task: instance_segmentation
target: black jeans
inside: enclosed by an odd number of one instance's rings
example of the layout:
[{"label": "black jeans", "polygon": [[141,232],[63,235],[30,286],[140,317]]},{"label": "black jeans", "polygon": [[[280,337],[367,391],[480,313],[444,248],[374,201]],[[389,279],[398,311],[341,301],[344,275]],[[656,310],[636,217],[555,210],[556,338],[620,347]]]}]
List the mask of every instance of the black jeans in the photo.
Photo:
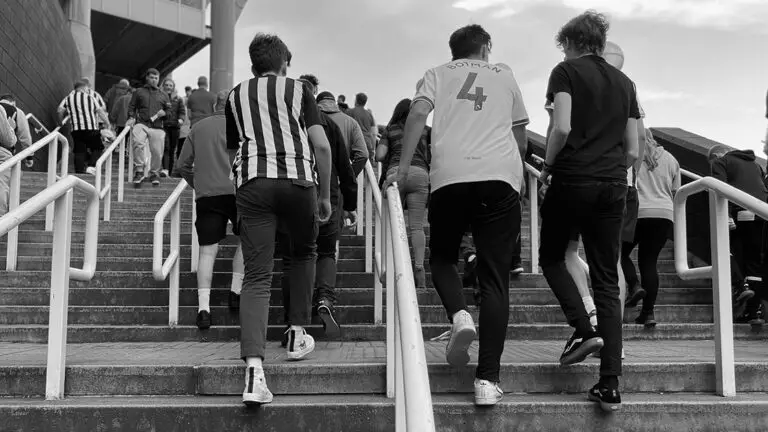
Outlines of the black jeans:
[{"label": "black jeans", "polygon": [[621,265],[625,275],[628,289],[637,286],[638,278],[635,266],[630,256],[635,247],[638,246],[638,263],[642,286],[646,291],[646,295],[643,301],[643,312],[652,312],[655,306],[659,288],[658,259],[660,253],[672,233],[673,222],[667,219],[659,218],[642,218],[637,221],[633,242],[623,242],[621,254]]},{"label": "black jeans", "polygon": [[590,330],[589,319],[575,283],[565,266],[565,253],[573,231],[581,232],[589,268],[597,314],[599,331],[605,342],[601,355],[600,375],[621,376],[622,323],[621,318],[622,307],[619,296],[617,263],[619,259],[620,238],[627,188],[627,184],[605,182],[569,183],[555,178],[546,193],[541,209],[542,223],[541,228],[540,263],[545,277],[561,306],[568,322],[579,334]]},{"label": "black jeans", "polygon": [[730,234],[732,285],[742,286],[745,281],[756,294],[748,303],[747,311],[755,311],[759,305],[761,300],[766,298],[765,277],[763,267],[763,231],[766,226],[765,221],[756,217],[754,221],[736,221],[736,229]]},{"label": "black jeans", "polygon": [[316,242],[318,232],[317,193],[313,182],[285,179],[267,179],[259,178],[250,181],[239,188],[236,195],[245,268],[240,307],[241,333],[241,357],[264,357],[269,313],[269,303],[274,263],[275,240],[278,227],[284,232],[291,264],[289,275],[291,291],[290,320],[294,325],[304,326],[310,324],[312,287],[315,276]]},{"label": "black jeans", "polygon": [[[471,230],[468,230],[463,236],[460,244],[459,255],[466,261],[469,256],[476,254],[476,250],[471,235]],[[513,255],[513,265],[521,263],[522,247],[521,231],[519,231]],[[519,209],[522,220],[522,201],[520,201]]]},{"label": "black jeans", "polygon": [[[315,286],[313,303],[316,304],[321,300],[325,299],[335,304],[337,299],[335,287],[337,270],[336,255],[336,246],[339,236],[340,216],[341,208],[334,207],[330,220],[319,227],[319,233],[316,240],[317,250]],[[285,325],[292,325],[289,313],[291,302],[291,287],[288,275],[292,265],[291,258],[287,253],[287,233],[281,230],[278,234],[278,243],[283,265],[283,275],[281,279]]]},{"label": "black jeans", "polygon": [[179,143],[179,137],[180,129],[177,127],[166,127],[165,130],[166,134],[165,145],[163,156],[163,168],[172,173],[175,160],[177,159],[176,153],[176,149]]},{"label": "black jeans", "polygon": [[457,267],[459,247],[467,228],[471,226],[478,259],[477,272],[482,299],[480,310],[479,356],[476,378],[499,382],[499,368],[508,326],[509,308],[509,278],[516,241],[520,230],[519,194],[509,184],[499,181],[450,184],[432,192],[429,208],[429,218],[431,233],[429,245],[431,253],[430,262],[433,283],[450,318],[460,310],[467,309],[462,283]]},{"label": "black jeans", "polygon": [[102,154],[104,147],[101,140],[100,130],[80,130],[78,131],[72,131],[74,160],[75,170],[76,173],[85,173],[86,167],[95,167],[96,163]]}]

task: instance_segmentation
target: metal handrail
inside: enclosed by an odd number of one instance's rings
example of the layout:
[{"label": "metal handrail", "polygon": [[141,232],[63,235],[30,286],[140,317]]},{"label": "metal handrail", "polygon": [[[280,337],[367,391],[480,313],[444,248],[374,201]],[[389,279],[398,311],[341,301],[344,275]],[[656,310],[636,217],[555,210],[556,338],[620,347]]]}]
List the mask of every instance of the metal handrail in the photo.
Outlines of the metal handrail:
[{"label": "metal handrail", "polygon": [[[178,326],[179,305],[180,251],[181,219],[181,197],[188,185],[185,180],[181,180],[177,186],[154,217],[153,242],[153,278],[158,281],[165,281],[170,275],[169,298],[169,326]],[[170,213],[171,218],[170,235],[170,248],[168,257],[163,260],[164,232],[164,222]],[[197,251],[198,247],[195,226],[192,222],[192,270],[196,271]],[[194,201],[195,197],[193,192],[192,198],[193,202],[192,214],[194,223],[195,206]]]},{"label": "metal handrail", "polygon": [[[46,376],[46,400],[56,400],[64,398],[68,312],[69,285],[70,278],[82,281],[92,280],[96,270],[99,214],[99,199],[95,188],[88,183],[74,176],[68,176],[39,193],[0,218],[0,236],[10,232],[32,216],[54,202],[53,242],[50,299],[48,329],[48,346]],[[70,257],[72,221],[73,188],[86,192],[87,200],[83,268],[79,269],[70,267]]]},{"label": "metal handrail", "polygon": [[681,174],[693,180],[698,180],[702,178],[704,178],[703,177],[690,171],[681,168],[680,171]]},{"label": "metal handrail", "polygon": [[[27,120],[31,120],[35,122],[37,126],[35,129],[35,133],[40,135],[43,131],[47,135],[51,133],[39,119],[31,113],[27,113],[26,116]],[[65,120],[65,121],[68,120],[68,116]]]},{"label": "metal handrail", "polygon": [[[67,140],[59,131],[59,126],[55,130],[12,157],[0,165],[0,173],[12,168],[10,184],[9,213],[19,207],[21,180],[21,162],[42,148],[50,145],[48,152],[47,188],[51,186],[59,180],[65,178],[68,173],[69,144]],[[15,271],[18,257],[18,225],[9,230],[7,240],[7,248],[6,271]],[[45,231],[52,231],[54,222],[54,206],[52,203],[46,208]],[[62,149],[60,177],[57,176],[57,143],[62,141]]]},{"label": "metal handrail", "polygon": [[[111,214],[112,178],[112,159],[115,148],[119,145],[120,149],[118,173],[118,202],[123,202],[124,198],[125,154],[125,150],[127,135],[131,130],[131,126],[125,126],[109,147],[105,149],[95,165],[95,186],[99,194],[99,198],[104,200],[104,221],[110,221]],[[104,185],[102,188],[102,169],[105,163],[107,167],[105,175]]]},{"label": "metal handrail", "polygon": [[[383,198],[372,165],[368,162],[361,176],[361,185],[365,188],[366,238],[372,236],[375,228],[375,253],[366,252],[366,267],[375,270],[375,321],[381,324],[382,292],[382,280],[386,280],[387,296],[387,398],[395,398],[395,431],[418,431],[431,432],[435,431],[434,415],[423,338],[420,315],[401,200],[396,183],[389,187]],[[371,242],[366,240],[366,247],[370,248]]]}]

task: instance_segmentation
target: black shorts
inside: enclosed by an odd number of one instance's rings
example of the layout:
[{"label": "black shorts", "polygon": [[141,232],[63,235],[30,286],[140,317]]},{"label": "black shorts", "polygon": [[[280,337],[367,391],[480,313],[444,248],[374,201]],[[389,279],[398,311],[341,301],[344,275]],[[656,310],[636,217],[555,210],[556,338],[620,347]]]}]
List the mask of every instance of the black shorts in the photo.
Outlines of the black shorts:
[{"label": "black shorts", "polygon": [[638,193],[636,187],[629,187],[626,199],[626,203],[624,213],[622,226],[621,237],[621,242],[634,242],[635,230],[637,224],[639,209]]},{"label": "black shorts", "polygon": [[198,236],[198,243],[202,246],[215,244],[227,237],[227,223],[232,222],[232,230],[235,235],[239,235],[239,231],[236,202],[234,194],[207,197],[203,197],[196,200],[196,220],[195,225]]}]

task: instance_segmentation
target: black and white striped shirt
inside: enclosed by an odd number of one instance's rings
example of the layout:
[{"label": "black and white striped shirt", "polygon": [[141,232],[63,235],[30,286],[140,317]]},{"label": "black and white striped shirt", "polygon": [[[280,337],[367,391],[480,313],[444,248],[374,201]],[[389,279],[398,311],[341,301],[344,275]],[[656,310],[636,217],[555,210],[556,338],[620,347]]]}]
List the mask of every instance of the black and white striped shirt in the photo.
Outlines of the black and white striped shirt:
[{"label": "black and white striped shirt", "polygon": [[308,140],[307,131],[311,126],[320,125],[319,113],[311,90],[303,82],[289,78],[269,75],[251,79],[238,84],[230,93],[226,103],[225,112],[227,127],[227,145],[229,149],[238,150],[231,170],[236,189],[255,178],[290,179],[311,181],[317,184],[314,152]]},{"label": "black and white striped shirt", "polygon": [[98,104],[94,97],[85,92],[75,91],[64,98],[59,106],[59,110],[65,109],[70,118],[70,123],[73,131],[88,130],[99,130],[99,117],[97,116]]}]

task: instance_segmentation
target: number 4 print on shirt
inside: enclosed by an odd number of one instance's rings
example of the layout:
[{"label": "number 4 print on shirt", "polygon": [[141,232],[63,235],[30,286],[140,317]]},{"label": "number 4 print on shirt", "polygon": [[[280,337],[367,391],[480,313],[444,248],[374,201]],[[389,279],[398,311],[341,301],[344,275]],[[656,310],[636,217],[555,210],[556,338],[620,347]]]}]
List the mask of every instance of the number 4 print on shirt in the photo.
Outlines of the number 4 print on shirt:
[{"label": "number 4 print on shirt", "polygon": [[475,94],[469,93],[469,92],[475,81],[478,73],[472,72],[468,74],[468,75],[457,97],[458,100],[467,100],[475,102],[474,107],[475,112],[483,109],[483,103],[487,100],[487,96],[483,94],[484,88],[482,87],[475,87]]}]

